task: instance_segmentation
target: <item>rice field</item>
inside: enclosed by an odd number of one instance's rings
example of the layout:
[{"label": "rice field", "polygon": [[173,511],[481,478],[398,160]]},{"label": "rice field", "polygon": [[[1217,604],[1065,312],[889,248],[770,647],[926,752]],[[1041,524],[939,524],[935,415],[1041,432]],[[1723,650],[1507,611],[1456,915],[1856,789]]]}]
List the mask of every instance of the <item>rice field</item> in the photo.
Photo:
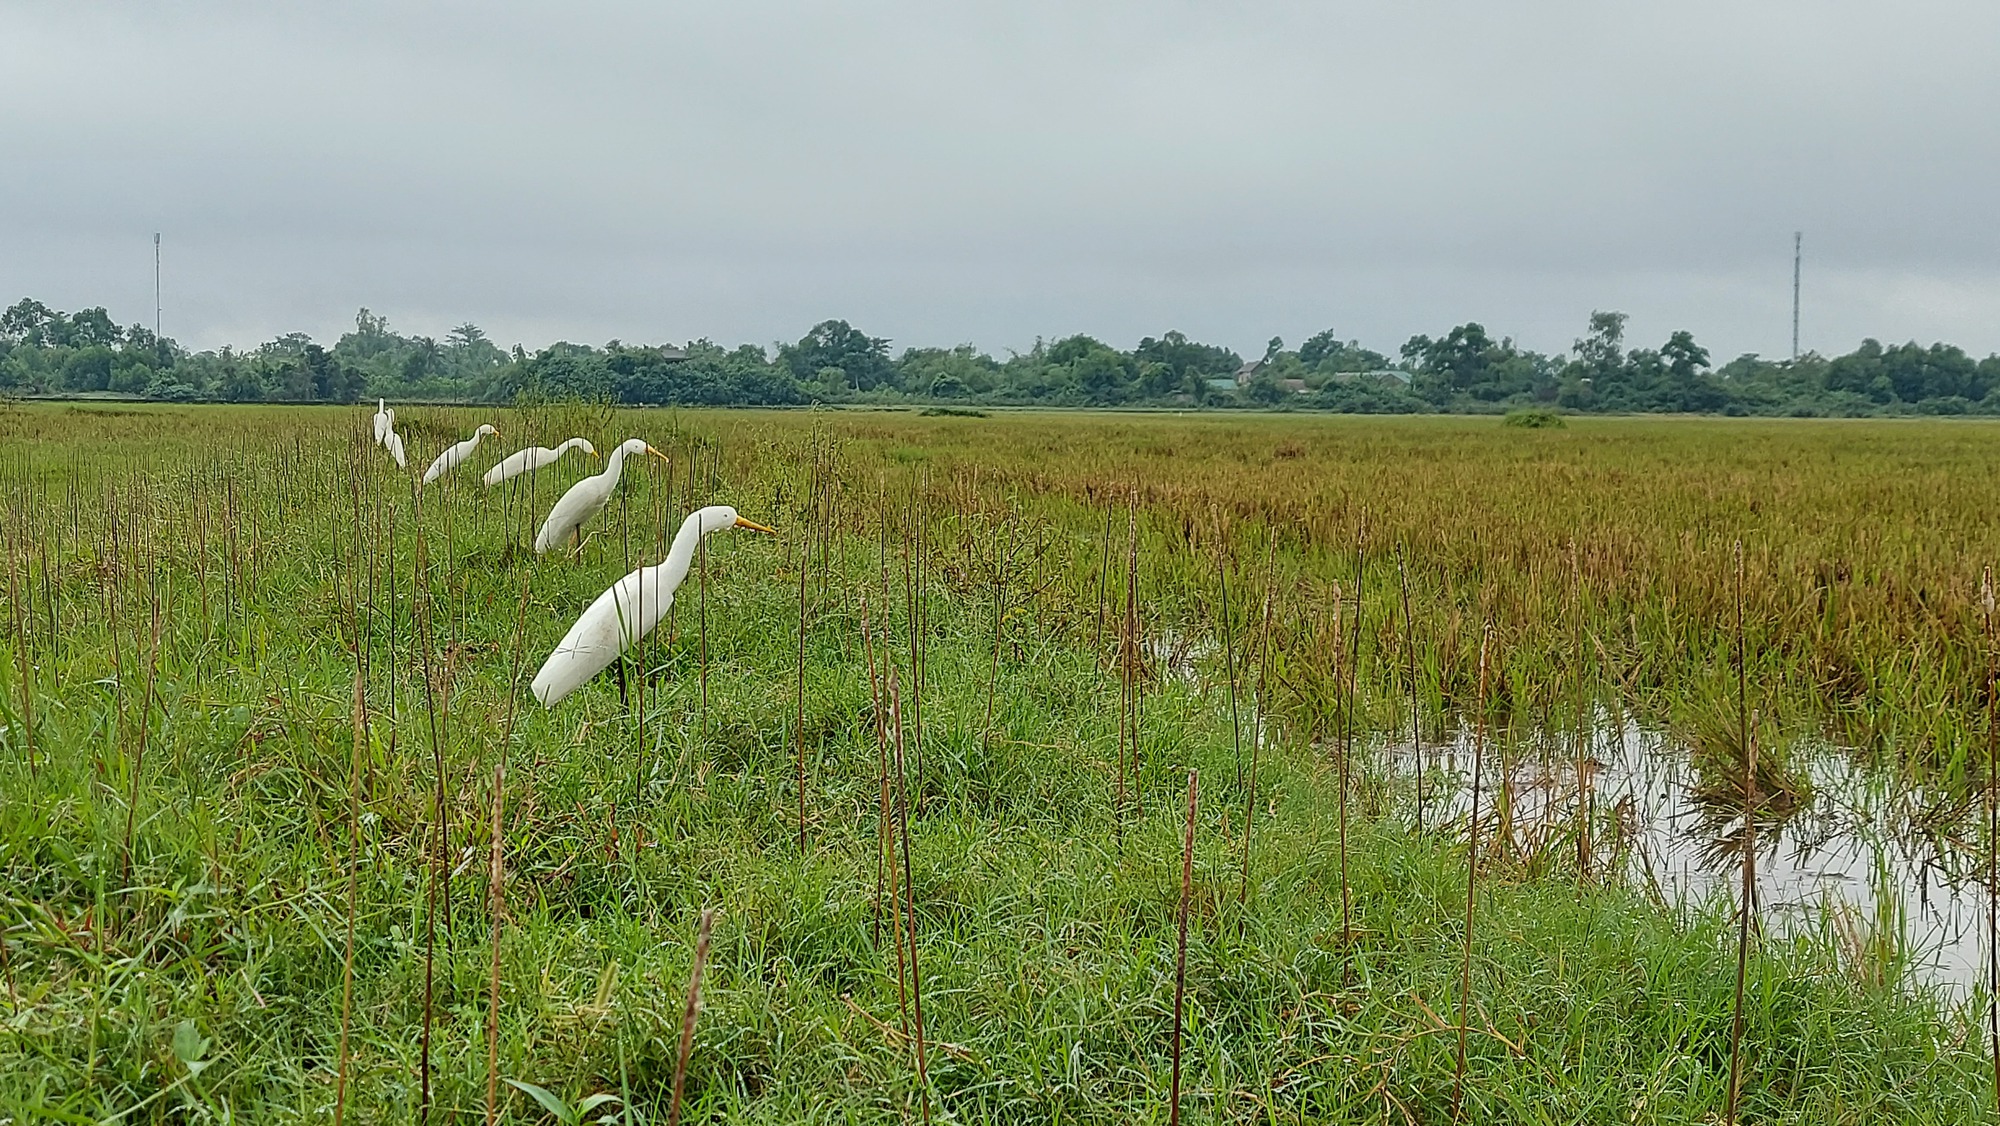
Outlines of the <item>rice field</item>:
[{"label": "rice field", "polygon": [[[1992,883],[1992,597],[1999,428],[1982,422],[1572,419],[1564,429],[1504,428],[1497,419],[645,411],[542,405],[398,412],[407,471],[371,442],[368,408],[0,406],[0,974],[0,1121],[1225,1122],[1972,1122],[1995,1115],[1986,976],[1928,977],[1897,897],[1738,912],[1744,854],[1781,865],[1849,777],[1893,811],[1893,831],[1980,922]],[[714,503],[778,530],[709,535],[666,620],[615,666],[549,708],[527,686],[579,613],[623,574],[663,558],[682,518]],[[647,440],[576,552],[528,548],[555,498],[599,465],[577,454],[489,490],[478,476],[515,448]],[[1617,792],[1604,730],[1640,732],[1666,750],[1705,880],[1663,878],[1645,805]],[[434,485],[414,484],[433,456],[487,422],[502,434]],[[1984,928],[1951,938],[1963,967],[1985,966]]]}]

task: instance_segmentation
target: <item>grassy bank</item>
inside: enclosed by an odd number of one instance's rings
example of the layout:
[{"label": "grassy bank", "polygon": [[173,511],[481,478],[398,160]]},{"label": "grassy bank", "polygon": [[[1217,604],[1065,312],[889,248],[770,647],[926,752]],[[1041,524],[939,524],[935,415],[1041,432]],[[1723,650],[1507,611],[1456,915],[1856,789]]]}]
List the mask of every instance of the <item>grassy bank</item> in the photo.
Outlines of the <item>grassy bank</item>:
[{"label": "grassy bank", "polygon": [[[1781,789],[1787,736],[1823,729],[1864,744],[1965,807],[1982,767],[1978,571],[1993,555],[1990,428],[1975,424],[1611,421],[1531,432],[1486,419],[1341,420],[498,412],[506,451],[534,439],[647,437],[675,461],[633,473],[578,561],[513,550],[581,464],[492,497],[470,471],[419,494],[364,439],[365,411],[39,408],[0,410],[0,500],[7,514],[0,849],[9,995],[0,1034],[0,1111],[22,1119],[332,1119],[408,1119],[419,1103],[428,952],[434,1115],[484,1116],[493,917],[488,876],[494,766],[506,764],[497,1072],[575,1099],[599,1091],[663,1120],[698,912],[719,915],[687,1083],[692,1120],[875,1120],[923,1114],[884,878],[876,667],[896,667],[908,742],[909,862],[932,1113],[968,1120],[1165,1121],[1185,772],[1201,777],[1187,976],[1186,1108],[1194,1120],[1448,1122],[1455,1095],[1461,1002],[1469,1011],[1463,1096],[1469,1121],[1691,1122],[1723,1108],[1736,960],[1726,904],[1680,915],[1575,862],[1575,837],[1484,823],[1466,995],[1466,822],[1410,830],[1411,791],[1370,749],[1406,737],[1412,688],[1433,741],[1479,711],[1478,651],[1488,622],[1495,670],[1484,705],[1493,753],[1530,754],[1526,734],[1609,698],[1721,748],[1734,732],[1734,543],[1742,540],[1749,676]],[[1976,1017],[1856,959],[1831,937],[1765,942],[1748,966],[1746,1120],[1970,1122],[1992,1102]],[[610,672],[553,710],[516,691],[587,602],[631,565],[656,560],[680,515],[712,497],[781,528],[780,538],[721,537],[621,689]],[[400,422],[417,467],[486,416],[413,409]],[[1121,658],[1139,683],[1137,751],[1121,755]],[[1140,646],[1119,645],[1134,538]],[[1344,691],[1360,586],[1359,691]],[[1597,809],[1588,831],[1615,850],[1615,814]],[[502,1086],[515,1121],[542,1117],[531,1099]],[[1345,790],[1337,732],[1357,727]],[[1244,737],[1229,722],[1233,666]]]}]

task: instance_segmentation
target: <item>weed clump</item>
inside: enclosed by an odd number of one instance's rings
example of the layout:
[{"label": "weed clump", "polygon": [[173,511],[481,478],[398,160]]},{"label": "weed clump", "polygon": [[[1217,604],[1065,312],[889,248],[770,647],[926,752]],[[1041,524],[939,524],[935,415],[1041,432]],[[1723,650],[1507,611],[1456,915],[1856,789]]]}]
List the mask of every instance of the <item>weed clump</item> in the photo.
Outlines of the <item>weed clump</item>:
[{"label": "weed clump", "polygon": [[1561,414],[1553,409],[1543,408],[1524,408],[1508,411],[1503,418],[1503,426],[1533,429],[1547,429],[1566,428],[1566,423]]}]

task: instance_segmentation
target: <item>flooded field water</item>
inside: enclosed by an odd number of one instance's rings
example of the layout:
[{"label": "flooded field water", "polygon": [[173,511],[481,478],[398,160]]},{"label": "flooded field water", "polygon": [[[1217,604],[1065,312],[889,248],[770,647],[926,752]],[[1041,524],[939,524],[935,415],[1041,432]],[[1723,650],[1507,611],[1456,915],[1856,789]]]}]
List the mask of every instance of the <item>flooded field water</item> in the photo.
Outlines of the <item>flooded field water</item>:
[{"label": "flooded field water", "polygon": [[[1956,832],[1981,816],[1978,805],[1964,806],[1830,743],[1809,743],[1792,749],[1789,761],[1808,783],[1797,801],[1762,802],[1755,830],[1755,898],[1760,925],[1773,936],[1816,932],[1838,944],[1852,967],[1888,980],[1907,972],[1915,980],[1962,993],[1984,982],[1988,956],[1984,857]],[[1590,845],[1594,869],[1625,878],[1674,910],[1733,909],[1741,883],[1743,822],[1740,799],[1706,797],[1690,748],[1631,721],[1601,714],[1585,731],[1581,757],[1573,733],[1486,746],[1481,774],[1482,850],[1560,847],[1576,854],[1580,761],[1595,830]],[[1469,735],[1422,750],[1426,825],[1464,827],[1473,749]],[[1386,747],[1386,763],[1414,793],[1419,760],[1407,742]],[[1497,837],[1504,822],[1510,838],[1504,846]]]}]

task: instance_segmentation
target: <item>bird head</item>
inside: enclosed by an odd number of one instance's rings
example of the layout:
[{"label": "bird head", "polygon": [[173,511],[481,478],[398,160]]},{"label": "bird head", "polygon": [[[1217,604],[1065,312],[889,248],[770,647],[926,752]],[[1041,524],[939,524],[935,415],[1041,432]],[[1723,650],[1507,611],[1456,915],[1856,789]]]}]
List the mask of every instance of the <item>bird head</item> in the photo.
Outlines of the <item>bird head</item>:
[{"label": "bird head", "polygon": [[705,535],[711,532],[732,528],[741,528],[775,536],[775,529],[741,517],[733,507],[726,505],[714,505],[701,509],[698,514],[701,532]]},{"label": "bird head", "polygon": [[482,424],[476,429],[475,436],[499,436],[499,431],[495,427],[489,424]]}]

